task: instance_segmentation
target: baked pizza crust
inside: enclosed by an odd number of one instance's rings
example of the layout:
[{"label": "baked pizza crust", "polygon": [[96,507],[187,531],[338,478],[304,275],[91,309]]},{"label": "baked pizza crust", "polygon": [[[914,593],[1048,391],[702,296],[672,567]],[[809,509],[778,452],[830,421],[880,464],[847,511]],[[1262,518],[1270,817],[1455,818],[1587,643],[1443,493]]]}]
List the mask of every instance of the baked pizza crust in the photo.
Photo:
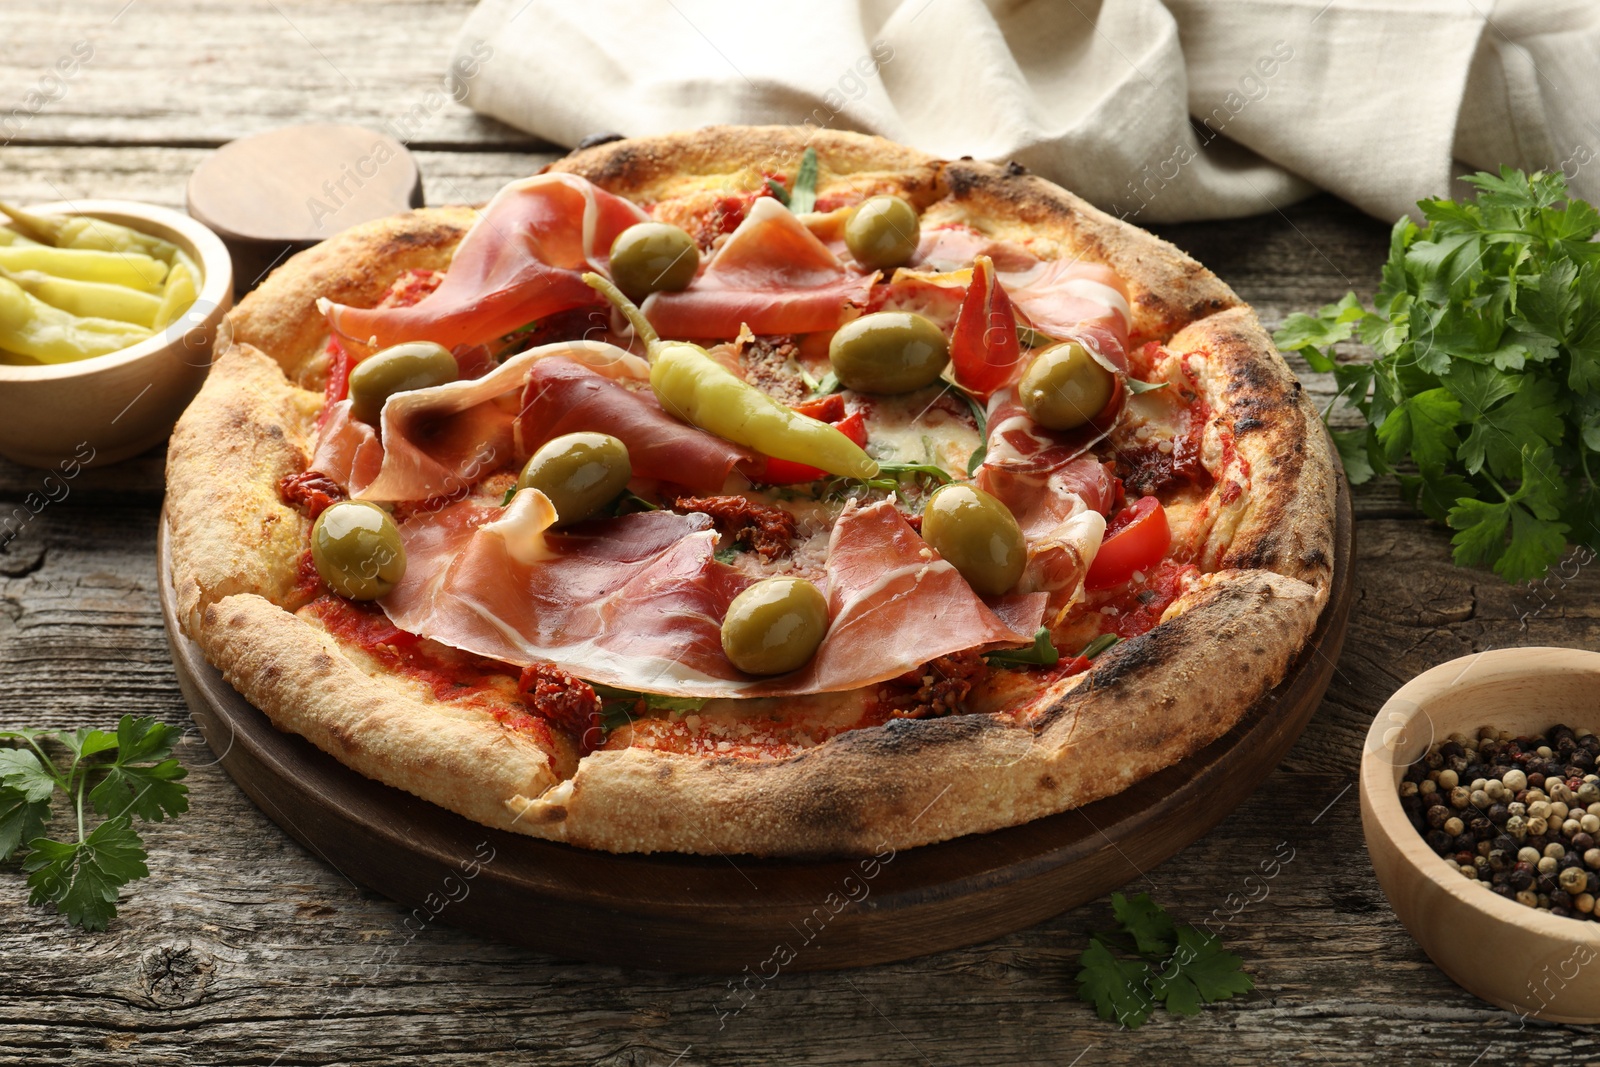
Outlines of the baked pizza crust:
[{"label": "baked pizza crust", "polygon": [[420,686],[362,671],[329,635],[259,595],[241,594],[223,598],[205,607],[192,635],[226,679],[283,731],[297,733],[353,769],[488,826],[517,830],[518,815],[502,799],[527,792],[538,795],[559,783],[549,755],[525,735],[501,727],[488,712],[426,698]]},{"label": "baked pizza crust", "polygon": [[1229,574],[1196,594],[1188,610],[1142,637],[1110,649],[1028,729],[978,715],[896,720],[882,727],[851,731],[784,761],[706,759],[634,749],[595,752],[580,763],[577,775],[540,797],[513,797],[507,806],[524,816],[518,830],[587,847],[618,851],[681,851],[770,855],[873,854],[1011,826],[1110,796],[1205,747],[1232,728],[1244,712],[1279,681],[1298,650],[1281,635],[1310,633],[1318,614],[1316,590],[1294,579],[1262,571]]},{"label": "baked pizza crust", "polygon": [[180,621],[215,665],[280,728],[301,734],[357,771],[489,825],[603,850],[800,855],[902,848],[1012,825],[1107,797],[1201,749],[1231,729],[1257,700],[1280,681],[1314,629],[1331,581],[1335,476],[1321,422],[1254,315],[1220,280],[1171,245],[1025,173],[966,161],[945,164],[877,137],[787,128],[716,127],[694,133],[614,143],[575,153],[554,165],[635,200],[740,190],[767,172],[791,169],[809,142],[822,160],[819,188],[902,193],[932,214],[1052,253],[1105,262],[1130,286],[1134,336],[1208,354],[1204,396],[1251,469],[1247,496],[1234,506],[1223,568],[1169,608],[1164,624],[1101,655],[1090,672],[1062,681],[1025,727],[977,714],[900,721],[848,732],[793,757],[767,761],[718,759],[638,749],[592,752],[570,778],[554,774],[551,754],[483,712],[433,701],[420,685],[364,670],[325,633],[290,613],[307,521],[278,499],[278,481],[307,462],[321,400],[316,376],[327,331],[313,304],[317,296],[370,307],[404,269],[444,268],[475,214],[467,208],[424,209],[356,228],[289,260],[231,313],[210,379],[177,428],[169,456],[169,511]]}]

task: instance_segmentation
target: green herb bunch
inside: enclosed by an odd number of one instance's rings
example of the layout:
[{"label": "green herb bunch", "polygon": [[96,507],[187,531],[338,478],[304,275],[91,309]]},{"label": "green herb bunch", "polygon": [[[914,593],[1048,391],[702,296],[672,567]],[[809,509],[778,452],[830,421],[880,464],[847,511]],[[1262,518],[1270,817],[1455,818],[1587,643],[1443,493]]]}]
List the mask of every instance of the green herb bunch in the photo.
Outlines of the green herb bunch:
[{"label": "green herb bunch", "polygon": [[1080,958],[1078,996],[1095,1007],[1100,1018],[1137,1030],[1159,1003],[1169,1011],[1181,1015],[1198,1015],[1202,1005],[1249,992],[1255,987],[1238,956],[1221,950],[1219,939],[1192,926],[1178,923],[1145,893],[1127,899],[1120,893],[1112,894],[1112,908],[1121,929],[1094,934]]},{"label": "green herb bunch", "polygon": [[[1372,311],[1351,294],[1313,315],[1292,314],[1274,337],[1280,348],[1301,353],[1315,371],[1333,373],[1337,391],[1326,416],[1340,400],[1363,415],[1367,428],[1333,433],[1349,478],[1358,484],[1410,458],[1417,472],[1400,474],[1401,488],[1427,515],[1453,529],[1454,560],[1461,565],[1490,565],[1507,580],[1535,579],[1563,557],[1569,540],[1600,549],[1600,491],[1594,480],[1600,448],[1600,245],[1591,240],[1600,228],[1600,210],[1569,195],[1563,175],[1502,169],[1499,176],[1483,172],[1467,179],[1479,192],[1471,202],[1435,199],[1418,202],[1426,223],[1397,222]],[[1330,347],[1355,336],[1375,351],[1372,362],[1338,363]]]},{"label": "green herb bunch", "polygon": [[[114,733],[98,730],[51,732],[34,730],[0,731],[0,740],[20,742],[22,747],[0,747],[0,862],[21,854],[33,905],[51,903],[74,924],[101,931],[115,914],[120,887],[149,873],[142,841],[133,827],[133,818],[156,822],[188,811],[187,787],[179,782],[188,773],[171,754],[180,730],[149,718],[122,717]],[[76,830],[61,841],[44,835],[56,792],[64,794]],[[43,746],[49,741],[61,746],[70,758],[64,770]],[[91,813],[98,813],[103,820],[90,828],[85,801]]]}]

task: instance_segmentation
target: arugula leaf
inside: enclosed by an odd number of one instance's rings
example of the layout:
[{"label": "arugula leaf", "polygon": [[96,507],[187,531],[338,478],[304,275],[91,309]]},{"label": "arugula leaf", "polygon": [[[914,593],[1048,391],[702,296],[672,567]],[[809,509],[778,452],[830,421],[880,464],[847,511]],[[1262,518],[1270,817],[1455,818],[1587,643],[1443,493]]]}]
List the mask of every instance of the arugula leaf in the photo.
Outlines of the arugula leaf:
[{"label": "arugula leaf", "polygon": [[1053,338],[1046,334],[1031,327],[1023,325],[1019,322],[1016,326],[1017,337],[1022,347],[1029,348],[1043,348],[1059,343],[1057,339]]},{"label": "arugula leaf", "polygon": [[969,478],[974,477],[978,468],[982,465],[987,454],[988,427],[986,406],[976,397],[964,390],[958,388],[956,392],[968,405],[974,419],[980,443],[968,459],[967,472]]},{"label": "arugula leaf", "polygon": [[1059,662],[1060,656],[1052,641],[1049,629],[1041,626],[1035,633],[1033,645],[1027,648],[999,650],[983,654],[990,666],[1008,668],[1016,668],[1034,666],[1051,667]]},{"label": "arugula leaf", "polygon": [[[1479,190],[1475,200],[1420,200],[1424,226],[1403,218],[1395,224],[1374,303],[1369,311],[1353,294],[1308,314],[1291,314],[1274,337],[1282,348],[1300,353],[1315,372],[1332,373],[1336,392],[1324,418],[1340,403],[1363,416],[1368,429],[1332,431],[1352,484],[1398,469],[1402,491],[1423,513],[1453,529],[1454,558],[1461,565],[1490,566],[1509,580],[1537,577],[1565,555],[1569,539],[1600,545],[1600,491],[1587,456],[1600,453],[1600,242],[1600,209],[1570,197],[1562,174],[1503,169],[1466,179]],[[1357,338],[1375,353],[1371,361],[1339,362],[1332,346]]]},{"label": "arugula leaf", "polygon": [[789,191],[780,183],[771,178],[765,178],[765,184],[773,197],[786,206],[790,206],[791,198]]},{"label": "arugula leaf", "polygon": [[941,485],[947,484],[953,480],[950,474],[936,464],[915,463],[879,462],[880,473],[889,475],[897,479],[910,476],[928,479]]},{"label": "arugula leaf", "polygon": [[1081,658],[1092,660],[1118,643],[1122,640],[1118,635],[1107,633],[1098,636],[1089,642],[1079,654]]},{"label": "arugula leaf", "polygon": [[708,702],[706,698],[679,697],[634,691],[597,683],[589,683],[602,701],[600,721],[602,729],[608,733],[632,723],[640,712],[663,711],[670,713],[684,713],[698,711]]},{"label": "arugula leaf", "polygon": [[89,930],[103,930],[116,912],[115,904],[121,886],[150,874],[144,862],[147,856],[126,815],[104,821],[77,843],[63,843],[39,837],[29,842],[30,852],[23,864],[31,891],[28,903],[35,905],[51,903],[68,916],[68,921]]},{"label": "arugula leaf", "polygon": [[787,205],[794,214],[808,213],[814,210],[819,169],[817,153],[813,147],[808,146],[805,150],[795,179],[794,186],[789,194]]},{"label": "arugula leaf", "polygon": [[1172,383],[1168,382],[1148,382],[1129,377],[1125,379],[1125,386],[1131,395],[1137,395],[1166,388]]},{"label": "arugula leaf", "polygon": [[838,391],[841,387],[841,383],[836,374],[830,370],[824,376],[811,387],[815,396],[825,396]]}]

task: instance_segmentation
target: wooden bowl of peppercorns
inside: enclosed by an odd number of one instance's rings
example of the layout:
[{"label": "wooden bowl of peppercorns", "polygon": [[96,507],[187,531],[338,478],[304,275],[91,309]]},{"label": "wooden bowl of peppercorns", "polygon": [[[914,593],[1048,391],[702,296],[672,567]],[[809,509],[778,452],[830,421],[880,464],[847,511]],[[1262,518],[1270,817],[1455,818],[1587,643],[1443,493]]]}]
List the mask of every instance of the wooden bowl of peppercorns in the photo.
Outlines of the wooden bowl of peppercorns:
[{"label": "wooden bowl of peppercorns", "polygon": [[1526,1017],[1561,1023],[1600,1023],[1600,740],[1600,653],[1560,648],[1513,648],[1456,659],[1423,673],[1396,692],[1375,718],[1362,755],[1360,790],[1364,835],[1377,878],[1401,922],[1438,966],[1469,992]]}]

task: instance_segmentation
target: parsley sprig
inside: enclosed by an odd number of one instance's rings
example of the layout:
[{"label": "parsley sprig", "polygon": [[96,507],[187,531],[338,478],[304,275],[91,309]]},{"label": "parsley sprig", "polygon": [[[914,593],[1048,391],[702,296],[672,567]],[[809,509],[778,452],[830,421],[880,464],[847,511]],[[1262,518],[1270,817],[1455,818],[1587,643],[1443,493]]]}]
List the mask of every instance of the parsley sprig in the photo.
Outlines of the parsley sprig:
[{"label": "parsley sprig", "polygon": [[[160,821],[188,810],[187,787],[179,782],[188,773],[171,754],[180,730],[149,718],[121,717],[115,733],[98,730],[59,732],[24,730],[0,732],[0,739],[20,743],[20,747],[0,747],[0,862],[21,854],[32,905],[52,904],[74,924],[90,930],[103,930],[115,913],[120,887],[149,873],[142,841],[132,820]],[[43,836],[56,792],[64,793],[76,830],[62,841]],[[71,757],[64,770],[43,746],[52,741]],[[85,801],[90,813],[100,814],[102,821],[90,827]]]},{"label": "parsley sprig", "polygon": [[1202,1006],[1253,990],[1253,979],[1243,971],[1240,957],[1222,950],[1218,939],[1186,924],[1179,924],[1145,893],[1130,899],[1114,892],[1111,905],[1121,930],[1095,933],[1080,958],[1078,996],[1095,1007],[1100,1017],[1131,1029],[1140,1027],[1159,1003],[1175,1014],[1196,1015]]},{"label": "parsley sprig", "polygon": [[[1364,308],[1353,293],[1311,315],[1292,314],[1274,337],[1280,348],[1300,352],[1315,371],[1333,373],[1336,391],[1325,418],[1340,401],[1362,414],[1367,427],[1332,432],[1351,482],[1361,483],[1410,457],[1417,472],[1400,474],[1401,488],[1428,516],[1453,528],[1454,559],[1459,565],[1487,565],[1510,581],[1536,578],[1561,559],[1570,540],[1600,549],[1600,489],[1594,479],[1600,447],[1600,245],[1591,240],[1600,229],[1600,210],[1569,196],[1563,175],[1502,170],[1466,178],[1479,192],[1471,202],[1435,199],[1418,202],[1426,223],[1397,222],[1372,311]],[[1339,362],[1331,347],[1355,337],[1375,350],[1372,362]]]}]

